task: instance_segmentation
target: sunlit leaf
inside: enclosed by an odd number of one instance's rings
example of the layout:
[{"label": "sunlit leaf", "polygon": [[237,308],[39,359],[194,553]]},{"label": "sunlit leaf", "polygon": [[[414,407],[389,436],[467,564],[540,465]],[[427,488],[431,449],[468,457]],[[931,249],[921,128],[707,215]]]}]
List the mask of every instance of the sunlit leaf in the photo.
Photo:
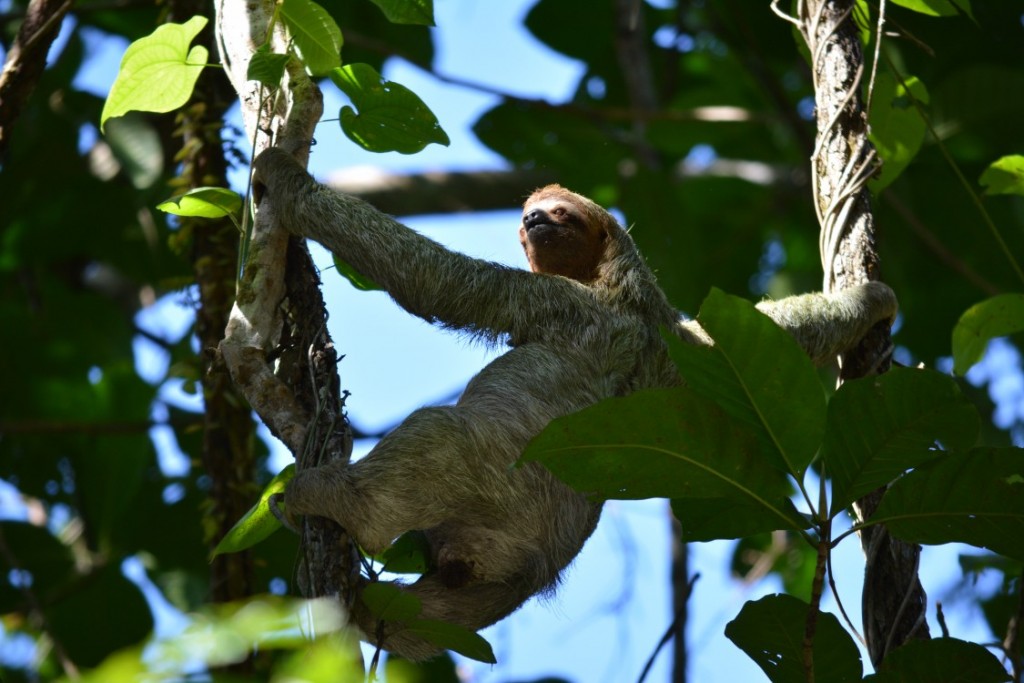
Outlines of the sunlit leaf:
[{"label": "sunlit leaf", "polygon": [[971,0],[893,0],[894,4],[899,5],[917,12],[930,16],[942,17],[955,16],[959,14],[958,8],[969,16],[973,16],[971,10]]},{"label": "sunlit leaf", "polygon": [[432,142],[447,146],[450,142],[435,116],[417,95],[400,84],[384,80],[376,70],[365,64],[350,64],[330,72],[331,80],[350,98],[356,109],[348,106],[342,107],[340,115],[342,128],[348,137],[365,149],[376,152],[396,151],[405,154],[416,153]]},{"label": "sunlit leaf", "polygon": [[[726,626],[725,635],[757,663],[773,683],[803,683],[809,679],[804,670],[803,643],[809,607],[807,603],[788,595],[770,595],[755,601],[747,602],[737,617]],[[826,680],[832,683],[852,683],[862,681],[863,669],[860,653],[856,644],[832,613],[822,612],[818,614],[813,645],[813,662],[816,680]]]},{"label": "sunlit leaf", "polygon": [[132,43],[123,56],[118,74],[105,103],[100,118],[100,127],[103,132],[107,120],[124,114],[129,111],[168,112],[183,106],[191,95],[197,80],[208,59],[208,50],[200,45],[188,47],[209,20],[196,15],[183,24],[168,23],[160,26],[151,34]]},{"label": "sunlit leaf", "polygon": [[1024,559],[1024,449],[1008,448],[1004,449],[977,449],[967,454],[951,453],[918,468],[895,482],[885,495],[871,522],[885,524],[890,533],[911,542],[925,544],[960,542],[988,549],[1018,560]]},{"label": "sunlit leaf", "polygon": [[282,469],[271,481],[263,491],[258,502],[232,527],[211,553],[211,558],[221,554],[243,550],[252,546],[266,538],[281,527],[281,523],[270,510],[268,500],[272,495],[283,492],[288,481],[294,477],[295,465],[291,464]]},{"label": "sunlit leaf", "polygon": [[242,200],[238,194],[225,188],[215,187],[201,187],[167,200],[157,205],[157,209],[176,215],[190,217],[217,218],[226,216],[237,217],[241,212]]},{"label": "sunlit leaf", "polygon": [[979,181],[986,188],[985,193],[989,195],[1008,194],[1024,195],[1024,155],[1012,155],[1003,157],[992,163],[982,174]]},{"label": "sunlit leaf", "polygon": [[293,39],[297,52],[310,73],[315,76],[323,76],[341,65],[340,51],[343,43],[342,32],[332,17],[323,7],[311,0],[283,0],[280,7],[281,15],[286,24]]},{"label": "sunlit leaf", "polygon": [[952,350],[954,361],[954,372],[962,376],[983,357],[987,344],[992,338],[1012,334],[1024,330],[1024,294],[1016,293],[1009,293],[992,297],[972,306],[961,317],[954,328],[952,335]]},{"label": "sunlit leaf", "polygon": [[980,419],[976,409],[962,394],[953,378],[932,371],[903,368],[894,368],[884,375],[845,382],[831,400],[828,410],[828,424],[822,454],[828,476],[832,477],[833,487],[832,513],[836,514],[861,496],[887,484],[909,469],[944,454],[936,449],[938,442],[948,449],[967,449],[974,445],[980,429]]}]

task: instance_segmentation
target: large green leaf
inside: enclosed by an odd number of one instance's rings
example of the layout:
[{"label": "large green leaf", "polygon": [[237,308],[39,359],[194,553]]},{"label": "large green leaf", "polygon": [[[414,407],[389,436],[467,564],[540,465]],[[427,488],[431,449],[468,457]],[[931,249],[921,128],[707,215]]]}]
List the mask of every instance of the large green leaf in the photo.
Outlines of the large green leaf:
[{"label": "large green leaf", "polygon": [[1024,449],[1008,448],[1004,449],[977,449],[967,454],[951,453],[924,465],[898,480],[886,493],[871,522],[884,524],[892,534],[911,542],[926,544],[961,542],[985,548],[1018,560],[1024,559]]},{"label": "large green leaf", "polygon": [[108,119],[123,115],[129,111],[168,112],[183,106],[191,95],[197,80],[208,59],[208,50],[200,45],[188,47],[209,20],[196,15],[183,24],[168,23],[160,26],[150,35],[133,42],[127,49],[121,61],[120,69],[101,113],[100,126],[102,131]]},{"label": "large green leaf", "polygon": [[349,97],[359,112],[348,106],[343,107],[340,115],[342,128],[348,137],[365,149],[376,152],[396,151],[405,154],[416,153],[432,142],[446,146],[451,142],[434,115],[416,94],[400,84],[384,80],[376,70],[365,64],[350,64],[330,72],[331,80]]},{"label": "large green leaf", "polygon": [[737,514],[760,515],[759,530],[804,527],[805,523],[788,499],[792,487],[787,477],[768,463],[768,446],[711,402],[685,387],[640,391],[627,397],[607,399],[578,413],[555,420],[529,444],[522,457],[523,462],[538,461],[575,488],[601,498],[632,499],[662,497],[687,500],[687,508],[694,516],[711,517],[699,513],[705,503],[715,511],[735,507]]},{"label": "large green leaf", "polygon": [[412,632],[439,647],[453,651],[478,661],[493,664],[497,661],[490,644],[481,636],[469,629],[458,625],[436,620],[413,620],[405,624],[405,629]]},{"label": "large green leaf", "polygon": [[323,76],[341,65],[340,54],[343,42],[341,30],[327,11],[317,3],[310,0],[282,0],[280,12],[294,41],[295,48],[309,72],[315,76]]},{"label": "large green leaf", "polygon": [[811,461],[820,446],[825,427],[826,404],[823,388],[810,360],[789,335],[747,301],[713,288],[700,309],[698,321],[716,342],[711,348],[682,343],[670,338],[670,353],[690,389],[714,401],[728,414],[750,427],[767,445],[771,463],[781,470],[799,476]]},{"label": "large green leaf", "polygon": [[936,638],[928,640],[912,640],[886,655],[877,673],[866,678],[864,683],[1000,683],[1012,679],[994,655],[981,645],[952,638]]},{"label": "large green leaf", "polygon": [[380,8],[389,21],[400,24],[414,24],[430,26],[434,26],[434,19],[433,0],[372,0],[372,2]]},{"label": "large green leaf", "polygon": [[862,495],[887,484],[904,472],[943,454],[935,448],[938,442],[948,449],[967,449],[974,445],[980,429],[980,421],[976,409],[962,394],[952,378],[933,371],[902,368],[894,368],[882,376],[859,379],[845,383],[832,398],[828,408],[827,429],[821,455],[832,481],[832,513],[836,514]]},{"label": "large green leaf", "polygon": [[924,83],[914,76],[906,76],[901,83],[888,71],[882,71],[877,76],[869,117],[871,126],[869,137],[883,162],[881,173],[870,181],[869,186],[876,193],[887,186],[901,174],[918,152],[926,134],[926,124],[912,100],[927,104],[930,97]]},{"label": "large green leaf", "polygon": [[[737,617],[726,626],[725,635],[757,663],[773,683],[803,683],[808,679],[804,673],[803,654],[803,642],[809,605],[793,596],[785,595],[769,595],[757,601],[747,602]],[[821,611],[817,617],[813,647],[813,662],[816,679],[833,683],[852,683],[861,681],[863,673],[860,653],[855,643],[833,614]]]},{"label": "large green leaf", "polygon": [[954,361],[954,372],[962,376],[982,358],[987,344],[992,338],[1011,334],[1024,330],[1024,294],[1016,293],[1009,293],[991,297],[969,308],[960,318],[953,330],[952,337],[952,349]]}]

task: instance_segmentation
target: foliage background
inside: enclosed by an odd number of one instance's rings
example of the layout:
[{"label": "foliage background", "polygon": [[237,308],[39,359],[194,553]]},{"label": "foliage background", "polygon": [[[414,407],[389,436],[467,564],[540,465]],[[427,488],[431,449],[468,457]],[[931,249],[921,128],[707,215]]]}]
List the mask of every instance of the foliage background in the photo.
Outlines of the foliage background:
[{"label": "foliage background", "polygon": [[[3,524],[4,564],[26,569],[7,573],[0,589],[6,648],[40,632],[26,613],[19,585],[29,580],[70,659],[85,668],[144,636],[153,627],[150,607],[122,567],[143,567],[164,601],[185,612],[209,600],[209,475],[201,465],[200,421],[183,389],[199,375],[198,346],[186,328],[198,295],[189,288],[197,255],[188,237],[151,208],[168,195],[180,141],[171,117],[133,117],[115,145],[95,136],[102,97],[83,88],[82,69],[115,35],[131,40],[151,32],[161,11],[150,7],[110,10],[83,1],[73,15],[76,22],[22,117],[0,177],[0,312],[4,325],[0,405],[0,470],[15,511],[31,524]],[[454,143],[413,158],[413,167],[464,165],[463,171],[498,167],[545,174],[620,211],[674,303],[692,314],[711,284],[735,293],[779,296],[820,287],[817,238],[805,167],[811,137],[809,76],[789,28],[762,3],[716,2],[645,6],[658,102],[639,145],[630,139],[629,101],[606,0],[582,14],[569,3],[542,0],[521,18],[529,40],[496,51],[508,63],[487,68],[489,26],[518,23],[519,17],[500,18],[466,2],[439,6],[439,29],[394,27],[369,3],[325,3],[346,31],[345,61],[387,62],[387,76],[414,88],[439,114]],[[1021,289],[933,140],[926,136],[913,164],[875,200],[885,279],[900,293],[899,360],[948,368],[950,329],[963,310],[984,296]],[[954,159],[972,183],[994,159],[1023,149],[1019,122],[1024,114],[1024,3],[976,3],[974,21],[961,17],[932,18],[894,8],[891,18],[918,41],[894,40],[886,46],[894,62],[927,85],[931,120]],[[343,383],[355,392],[351,407],[354,424],[371,436],[418,404],[447,397],[473,370],[446,368],[436,347],[405,321],[383,329],[388,314],[378,294],[355,299],[325,272],[336,340],[352,360],[343,364]],[[977,374],[1003,399],[985,437],[990,444],[1020,443],[1023,414],[1018,347],[1007,341]],[[295,542],[281,533],[251,557],[257,589],[280,589],[291,575]],[[368,157],[343,142],[334,124],[323,124],[313,160],[320,171],[362,162],[395,169],[400,162]],[[994,588],[980,597],[962,588],[998,637],[1014,605],[996,570],[984,582]],[[984,200],[1015,254],[1024,253],[1024,208],[1019,197]],[[489,231],[477,218],[467,231],[482,255],[514,259],[513,217]],[[807,560],[788,548],[770,566],[779,573],[774,586],[796,587]],[[734,106],[754,114],[744,122],[695,121],[685,113],[706,106]],[[258,440],[251,498],[281,462]],[[736,552],[733,567],[742,573],[766,554],[750,542]],[[742,160],[769,180],[765,185],[742,180],[729,160]],[[486,89],[446,84],[437,74],[478,78]],[[995,408],[985,391],[963,385],[987,415]],[[474,348],[444,354],[482,363],[488,351]],[[449,243],[453,219],[426,228]],[[636,645],[634,671],[644,659],[654,637]],[[443,41],[445,32],[475,34],[475,41]],[[55,676],[56,662],[44,656],[39,676]],[[656,576],[663,557],[640,557]],[[643,535],[632,541],[653,548],[665,543]],[[558,54],[558,61],[535,62],[534,52]],[[464,65],[482,61],[482,75],[462,71]],[[16,25],[4,15],[5,45]],[[659,519],[660,510],[650,504],[640,514]],[[546,69],[563,70],[560,85]],[[366,345],[383,356],[371,361]]]}]

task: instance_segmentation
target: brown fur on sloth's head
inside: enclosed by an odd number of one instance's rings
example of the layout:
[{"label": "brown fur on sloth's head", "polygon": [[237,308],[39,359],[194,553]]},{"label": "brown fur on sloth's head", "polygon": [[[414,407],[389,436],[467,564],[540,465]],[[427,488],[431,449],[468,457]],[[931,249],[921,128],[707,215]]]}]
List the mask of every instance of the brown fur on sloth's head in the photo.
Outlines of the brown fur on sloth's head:
[{"label": "brown fur on sloth's head", "polygon": [[605,260],[609,234],[619,227],[615,220],[606,210],[587,198],[557,185],[549,185],[534,192],[524,204],[522,221],[519,230],[520,240],[533,272],[565,276],[585,283],[592,282],[598,277],[600,264]]}]

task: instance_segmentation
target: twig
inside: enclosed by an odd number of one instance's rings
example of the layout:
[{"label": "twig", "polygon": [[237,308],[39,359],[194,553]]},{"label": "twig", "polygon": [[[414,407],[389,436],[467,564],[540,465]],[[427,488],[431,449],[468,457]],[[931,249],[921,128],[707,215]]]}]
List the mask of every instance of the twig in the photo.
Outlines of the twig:
[{"label": "twig", "polygon": [[[666,630],[647,661],[636,683],[643,683],[652,668],[657,656],[661,650],[672,638],[676,632],[678,623],[685,614],[685,612],[680,610],[676,614],[672,622]],[[693,587],[696,581],[700,578],[700,573],[695,574],[687,585],[687,599],[692,593]]]}]

